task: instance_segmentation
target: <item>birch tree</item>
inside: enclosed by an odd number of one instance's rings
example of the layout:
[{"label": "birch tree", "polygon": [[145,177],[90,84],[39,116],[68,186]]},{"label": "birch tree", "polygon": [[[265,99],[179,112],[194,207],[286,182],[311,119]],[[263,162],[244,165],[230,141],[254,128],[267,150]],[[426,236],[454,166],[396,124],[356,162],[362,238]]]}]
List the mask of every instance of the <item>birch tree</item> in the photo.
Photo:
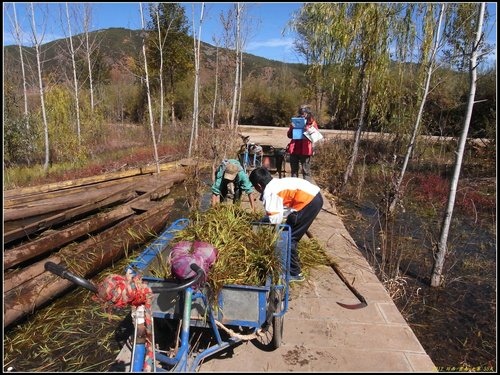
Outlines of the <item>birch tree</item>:
[{"label": "birch tree", "polygon": [[[421,95],[419,109],[412,133],[401,169],[393,188],[388,204],[388,210],[391,215],[394,211],[396,206],[400,198],[401,191],[401,187],[410,158],[413,152],[421,121],[433,73],[436,68],[436,57],[440,44],[442,45],[441,35],[444,13],[446,8],[446,4],[441,4],[438,11],[437,20],[435,28],[431,28],[430,32],[426,32],[429,28],[429,24],[433,22],[434,4],[428,4],[426,16],[423,22],[424,40],[422,44],[422,57],[421,64],[425,67],[426,73],[425,81],[423,91]],[[427,52],[426,47],[429,39],[433,39],[433,46],[430,54]]]},{"label": "birch tree", "polygon": [[235,123],[236,127],[239,123],[240,111],[241,106],[241,102],[243,83],[243,43],[241,43],[241,45],[239,57],[239,63],[240,69],[239,67],[238,88],[238,96],[236,112],[235,121]]},{"label": "birch tree", "polygon": [[171,19],[164,36],[162,36],[160,17],[158,6],[155,6],[155,14],[157,23],[158,33],[158,42],[157,47],[159,51],[160,57],[159,77],[160,89],[160,112],[159,127],[158,138],[157,143],[159,144],[161,140],[162,133],[163,127],[164,105],[164,86],[163,70],[164,62],[163,51],[171,24],[172,20]]},{"label": "birch tree", "polygon": [[21,66],[23,87],[24,109],[24,115],[25,119],[26,129],[28,131],[30,130],[29,117],[28,105],[27,90],[27,83],[25,71],[23,48],[22,44],[23,42],[22,30],[19,25],[16,12],[16,6],[13,2],[14,28],[14,38],[19,47],[20,60]]},{"label": "birch tree", "polygon": [[197,151],[198,145],[198,130],[199,108],[199,90],[200,60],[200,51],[201,35],[204,11],[205,4],[201,2],[201,8],[199,22],[199,29],[198,34],[196,34],[195,27],[195,18],[194,11],[195,7],[193,3],[193,36],[194,50],[195,72],[194,97],[193,102],[192,126],[190,142],[188,156],[191,158],[193,151]]},{"label": "birch tree", "polygon": [[50,152],[49,133],[48,124],[44,99],[44,86],[42,78],[41,55],[41,46],[44,36],[44,31],[39,38],[37,31],[35,17],[35,12],[33,3],[31,1],[30,5],[31,25],[31,36],[33,44],[35,48],[37,67],[38,78],[41,107],[44,130],[45,156],[45,160],[43,166],[45,172],[47,172],[49,167],[50,161]]},{"label": "birch tree", "polygon": [[219,73],[219,41],[214,38],[214,42],[216,49],[215,71],[214,84],[214,94],[212,106],[212,112],[210,122],[210,126],[213,130],[215,127],[216,112],[217,106],[218,97]]},{"label": "birch tree", "polygon": [[[481,44],[484,43],[483,36],[483,23],[486,5],[484,2],[479,4],[473,4],[477,18],[475,22],[470,22],[471,27],[475,27],[475,38],[463,47],[465,54],[469,60],[468,66],[470,79],[469,93],[466,112],[456,154],[456,161],[451,181],[447,204],[442,221],[440,237],[434,258],[434,263],[430,283],[432,287],[437,287],[443,285],[443,267],[447,252],[447,242],[454,206],[457,189],[464,151],[475,98],[477,74],[477,63]],[[462,15],[469,17],[470,11],[468,12],[459,12],[458,17]],[[467,23],[463,22],[463,27],[467,27]],[[463,34],[467,35],[467,31]]]},{"label": "birch tree", "polygon": [[146,45],[146,33],[143,14],[142,7],[142,3],[139,3],[142,31],[142,47],[144,60],[145,78],[147,94],[148,104],[149,120],[151,132],[153,148],[154,152],[154,159],[155,161],[157,174],[161,173],[160,172],[159,160],[156,141],[155,138],[154,122],[152,110],[151,95],[149,80],[147,60]]},{"label": "birch tree", "polygon": [[68,3],[66,1],[66,15],[69,35],[70,51],[72,64],[73,76],[74,91],[75,101],[75,109],[76,115],[77,129],[78,145],[81,146],[81,127],[80,121],[79,98],[79,91],[77,75],[76,68],[75,53],[75,49],[73,43],[73,39],[72,35],[71,26]]},{"label": "birch tree", "polygon": [[[170,108],[171,124],[172,128],[176,126],[176,121],[175,106],[177,86],[180,82],[183,82],[187,75],[193,71],[193,63],[192,50],[185,46],[190,43],[188,19],[185,15],[185,10],[181,4],[177,3],[158,3],[157,7],[151,8],[152,29],[158,33],[158,26],[161,30],[161,34],[162,42],[158,41],[156,37],[148,38],[148,56],[149,66],[162,75],[164,87],[165,99],[169,104]],[[159,52],[159,44],[162,43],[161,56]]]},{"label": "birch tree", "polygon": [[91,39],[90,34],[92,14],[91,4],[85,2],[84,6],[83,25],[83,29],[85,41],[84,46],[85,55],[87,63],[89,77],[89,90],[91,111],[93,112],[95,107],[94,92],[93,70],[92,55],[96,49],[97,45],[96,38]]},{"label": "birch tree", "polygon": [[235,75],[232,100],[231,120],[230,123],[231,128],[236,128],[236,122],[235,118],[236,116],[239,93],[241,89],[240,84],[240,79],[241,59],[240,55],[242,47],[241,44],[241,15],[243,7],[242,3],[237,3],[234,5],[235,9],[235,69]]},{"label": "birch tree", "polygon": [[226,125],[231,127],[231,113],[232,97],[234,90],[234,86],[230,83],[234,81],[233,75],[235,70],[234,64],[234,60],[232,60],[232,51],[235,47],[234,36],[235,18],[233,15],[234,8],[230,7],[227,11],[227,13],[221,12],[219,17],[223,32],[222,35],[222,45],[224,48],[220,52],[219,60],[224,62],[220,66],[220,78],[221,76],[220,86],[219,105]]}]

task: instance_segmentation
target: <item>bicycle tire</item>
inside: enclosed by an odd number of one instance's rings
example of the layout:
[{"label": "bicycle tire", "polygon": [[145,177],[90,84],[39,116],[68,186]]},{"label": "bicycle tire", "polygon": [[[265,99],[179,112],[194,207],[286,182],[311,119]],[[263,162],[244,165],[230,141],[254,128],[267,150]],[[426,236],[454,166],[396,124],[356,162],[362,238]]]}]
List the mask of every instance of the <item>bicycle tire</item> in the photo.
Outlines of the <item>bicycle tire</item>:
[{"label": "bicycle tire", "polygon": [[[284,315],[278,316],[273,316],[272,323],[273,335],[270,344],[270,349],[273,350],[277,349],[281,346],[283,334],[284,324]],[[274,314],[279,314],[283,309],[284,302],[283,297],[284,299],[284,294],[282,289],[275,289],[272,297],[276,304]]]}]

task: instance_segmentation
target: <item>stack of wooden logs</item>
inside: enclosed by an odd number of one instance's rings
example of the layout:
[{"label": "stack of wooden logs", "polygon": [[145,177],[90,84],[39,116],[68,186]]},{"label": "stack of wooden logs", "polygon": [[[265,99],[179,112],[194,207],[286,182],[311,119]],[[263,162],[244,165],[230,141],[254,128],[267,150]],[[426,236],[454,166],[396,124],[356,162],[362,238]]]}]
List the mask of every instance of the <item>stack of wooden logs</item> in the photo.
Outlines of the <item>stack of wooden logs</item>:
[{"label": "stack of wooden logs", "polygon": [[46,185],[4,191],[4,327],[8,327],[60,295],[68,291],[74,284],[45,270],[44,264],[48,261],[63,265],[71,272],[85,278],[90,278],[124,256],[125,252],[144,244],[155,237],[165,226],[174,201],[166,197],[174,184],[183,182],[186,178],[185,169],[178,163],[161,164],[160,173],[156,173],[156,167],[135,169]]}]

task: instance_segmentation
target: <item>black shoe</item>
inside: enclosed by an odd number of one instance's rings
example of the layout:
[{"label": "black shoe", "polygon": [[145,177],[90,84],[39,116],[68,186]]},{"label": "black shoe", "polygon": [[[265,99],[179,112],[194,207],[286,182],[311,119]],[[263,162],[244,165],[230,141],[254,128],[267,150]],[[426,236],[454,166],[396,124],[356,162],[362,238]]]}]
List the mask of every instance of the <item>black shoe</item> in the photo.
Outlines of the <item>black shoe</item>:
[{"label": "black shoe", "polygon": [[297,274],[299,275],[290,275],[290,282],[303,282],[305,279],[304,275],[301,273]]}]

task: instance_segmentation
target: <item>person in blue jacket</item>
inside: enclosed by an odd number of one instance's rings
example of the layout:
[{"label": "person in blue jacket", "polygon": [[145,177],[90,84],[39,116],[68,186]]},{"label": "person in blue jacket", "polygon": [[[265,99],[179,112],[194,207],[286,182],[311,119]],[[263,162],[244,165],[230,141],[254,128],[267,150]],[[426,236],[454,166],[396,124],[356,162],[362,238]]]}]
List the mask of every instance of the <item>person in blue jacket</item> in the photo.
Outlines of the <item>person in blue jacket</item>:
[{"label": "person in blue jacket", "polygon": [[240,201],[242,192],[244,192],[248,194],[250,205],[253,211],[255,212],[254,196],[253,197],[254,188],[242,166],[238,160],[234,159],[224,159],[215,172],[215,180],[211,187],[212,195],[212,206],[230,199],[235,203]]}]

